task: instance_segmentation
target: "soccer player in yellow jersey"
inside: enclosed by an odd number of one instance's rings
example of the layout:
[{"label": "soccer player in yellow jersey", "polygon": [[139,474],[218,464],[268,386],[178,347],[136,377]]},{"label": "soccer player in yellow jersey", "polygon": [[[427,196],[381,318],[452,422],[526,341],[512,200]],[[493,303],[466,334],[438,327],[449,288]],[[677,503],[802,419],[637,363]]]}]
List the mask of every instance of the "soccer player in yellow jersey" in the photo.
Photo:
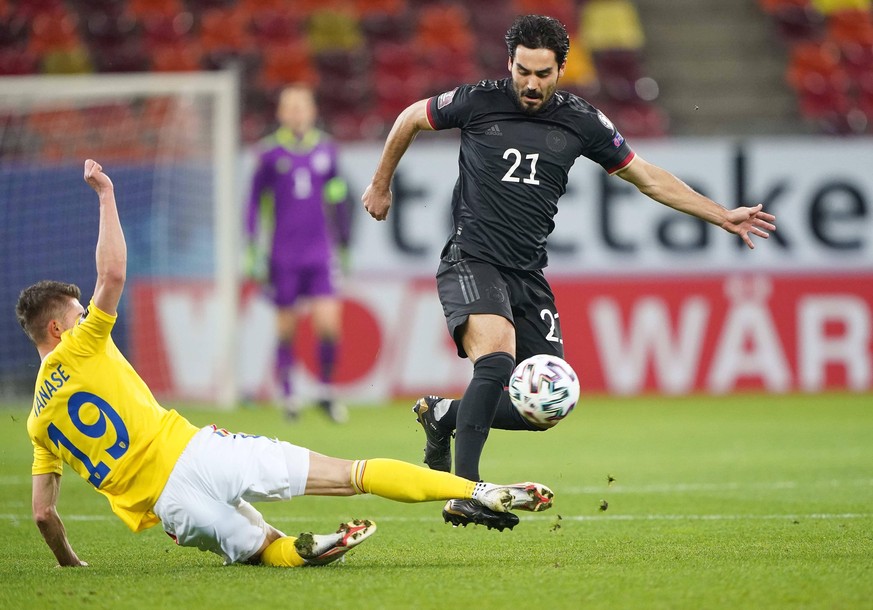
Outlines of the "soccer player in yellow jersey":
[{"label": "soccer player in yellow jersey", "polygon": [[162,408],[110,338],[126,276],[126,244],[118,216],[113,184],[97,162],[89,159],[84,164],[84,179],[99,195],[99,231],[96,249],[97,283],[87,311],[81,304],[78,286],[54,281],[42,281],[22,291],[16,309],[17,318],[37,349],[42,361],[36,382],[33,407],[26,426],[34,447],[32,501],[33,516],[42,535],[61,566],[85,566],[70,544],[56,508],[64,462],[108,498],[111,508],[135,533],[159,523],[178,544],[213,551],[228,563],[245,562],[279,566],[323,565],[334,561],[375,532],[376,525],[370,520],[352,520],[331,534],[302,534],[295,539],[270,526],[249,502],[283,500],[302,495],[349,495],[368,493],[403,502],[460,499],[474,500],[493,511],[543,510],[551,506],[553,493],[537,482],[503,486],[469,480],[392,459],[347,460],[321,455],[277,439],[230,433],[213,425],[199,430],[176,411]]}]

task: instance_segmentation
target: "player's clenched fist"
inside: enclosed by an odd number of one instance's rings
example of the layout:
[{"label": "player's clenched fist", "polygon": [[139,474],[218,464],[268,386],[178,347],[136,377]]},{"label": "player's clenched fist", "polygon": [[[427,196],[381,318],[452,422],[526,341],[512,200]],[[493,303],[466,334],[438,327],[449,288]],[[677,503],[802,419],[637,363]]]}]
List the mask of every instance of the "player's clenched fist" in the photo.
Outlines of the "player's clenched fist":
[{"label": "player's clenched fist", "polygon": [[374,188],[372,183],[366,189],[362,196],[362,200],[365,209],[375,220],[385,220],[392,202],[392,194],[390,190],[380,191]]},{"label": "player's clenched fist", "polygon": [[107,175],[103,173],[103,169],[101,165],[92,159],[86,159],[84,166],[84,179],[89,186],[99,193],[103,190],[113,188],[113,184]]}]

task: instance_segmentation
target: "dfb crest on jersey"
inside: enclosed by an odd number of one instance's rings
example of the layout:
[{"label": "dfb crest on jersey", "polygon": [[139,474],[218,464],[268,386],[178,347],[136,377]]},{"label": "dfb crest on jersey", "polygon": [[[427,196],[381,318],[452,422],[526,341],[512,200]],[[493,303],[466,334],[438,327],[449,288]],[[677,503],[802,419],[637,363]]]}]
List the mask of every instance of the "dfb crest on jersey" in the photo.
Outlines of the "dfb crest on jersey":
[{"label": "dfb crest on jersey", "polygon": [[546,144],[549,149],[554,152],[560,152],[564,150],[567,144],[567,140],[566,137],[562,131],[558,129],[550,129],[546,135]]}]

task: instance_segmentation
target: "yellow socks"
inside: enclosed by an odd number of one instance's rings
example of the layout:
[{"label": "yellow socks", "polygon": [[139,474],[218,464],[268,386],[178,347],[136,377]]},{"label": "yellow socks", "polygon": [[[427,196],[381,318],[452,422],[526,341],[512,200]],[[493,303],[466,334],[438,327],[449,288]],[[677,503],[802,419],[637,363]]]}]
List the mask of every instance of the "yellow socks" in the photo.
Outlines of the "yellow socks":
[{"label": "yellow socks", "polygon": [[404,502],[414,502],[456,499],[471,499],[476,483],[446,472],[431,470],[398,460],[379,458],[366,460],[358,460],[353,463],[351,474],[351,483],[357,493],[369,493],[393,500]]},{"label": "yellow socks", "polygon": [[267,546],[261,556],[261,563],[265,565],[279,567],[302,567],[305,563],[304,559],[299,555],[295,547],[296,538],[291,536],[286,536],[276,540]]}]

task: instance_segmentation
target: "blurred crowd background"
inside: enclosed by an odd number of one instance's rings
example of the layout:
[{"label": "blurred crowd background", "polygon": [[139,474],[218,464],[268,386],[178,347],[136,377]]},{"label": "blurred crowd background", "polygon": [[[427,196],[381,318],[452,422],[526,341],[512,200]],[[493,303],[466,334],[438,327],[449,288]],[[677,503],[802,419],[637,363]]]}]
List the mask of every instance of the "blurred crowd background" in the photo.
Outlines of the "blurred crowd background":
[{"label": "blurred crowd background", "polygon": [[[252,143],[275,127],[274,111],[278,90],[289,82],[308,82],[316,87],[324,127],[342,142],[383,138],[399,111],[411,102],[462,83],[506,76],[507,56],[503,36],[514,15],[524,13],[550,14],[565,23],[571,35],[571,53],[562,87],[580,94],[602,109],[630,136],[816,133],[845,135],[873,133],[873,11],[870,0],[675,0],[479,0],[470,3],[451,0],[0,0],[0,75],[194,71],[234,67],[240,71],[243,142]],[[130,113],[132,108],[116,108],[118,114]]]}]

